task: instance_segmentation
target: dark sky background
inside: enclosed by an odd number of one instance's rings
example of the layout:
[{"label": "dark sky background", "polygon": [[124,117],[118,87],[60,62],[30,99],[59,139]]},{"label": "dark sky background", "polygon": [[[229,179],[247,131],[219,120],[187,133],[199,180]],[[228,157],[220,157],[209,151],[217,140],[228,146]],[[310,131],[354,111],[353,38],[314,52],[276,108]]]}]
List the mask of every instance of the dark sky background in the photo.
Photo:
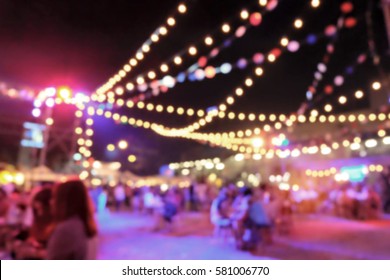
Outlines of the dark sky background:
[{"label": "dark sky background", "polygon": [[[176,8],[180,2],[175,0],[144,0],[140,1],[126,0],[70,0],[64,1],[42,0],[0,0],[0,80],[17,85],[25,85],[39,88],[66,85],[76,90],[90,93],[120,69],[150,35]],[[110,120],[96,117],[94,156],[102,160],[124,160],[130,152],[138,155],[139,163],[135,165],[125,164],[125,167],[142,174],[156,173],[160,165],[174,161],[228,155],[228,151],[209,147],[189,141],[163,138],[143,129],[116,125]],[[305,92],[312,81],[314,72],[324,53],[329,39],[325,39],[313,46],[305,46],[296,54],[285,53],[274,65],[264,65],[265,74],[263,78],[256,80],[254,87],[233,106],[232,110],[259,113],[290,113],[296,111],[305,98]],[[250,29],[244,37],[235,41],[230,48],[224,50],[209,64],[217,66],[222,62],[235,62],[242,57],[249,58],[256,52],[267,52],[277,45],[283,35],[301,40],[311,33],[321,33],[327,25],[335,23],[340,14],[340,4],[345,1],[329,0],[323,1],[319,10],[308,9],[310,0],[281,1],[276,10],[264,16],[262,24],[258,27]],[[238,17],[240,9],[246,7],[252,12],[258,5],[256,0],[188,0],[188,15],[177,17],[177,25],[155,46],[135,72],[131,72],[130,79],[145,71],[158,68],[162,62],[189,45],[202,41],[204,37],[220,27],[226,20]],[[218,103],[234,90],[251,71],[249,66],[246,70],[235,70],[229,75],[220,75],[214,79],[201,82],[185,82],[167,93],[148,101],[163,104],[170,104],[204,109]],[[356,28],[342,30],[335,46],[336,52],[331,60],[328,73],[318,89],[353,62],[358,54],[367,50],[367,32],[364,17],[369,0],[354,0],[355,8],[351,15],[359,19]],[[352,94],[356,88],[368,89],[369,85],[379,75],[376,69],[369,60],[346,79],[346,83],[335,92],[335,96]],[[168,126],[184,126],[196,119],[134,110],[122,112],[147,120],[157,121]],[[373,19],[376,45],[386,64],[387,43],[384,23],[378,0],[374,0]],[[29,104],[0,97],[0,116],[24,120],[29,118]],[[15,161],[18,139],[0,134],[1,149],[0,160]],[[130,140],[130,150],[122,154],[107,154],[104,147],[123,138]],[[204,130],[223,131],[242,128],[242,124],[226,121],[216,122]],[[292,21],[299,16],[304,20],[304,27],[299,31],[292,29]],[[352,104],[348,109],[354,109],[368,106],[367,100]],[[67,120],[70,113],[69,109],[62,109],[57,118]],[[190,65],[194,60],[188,60],[182,67],[173,70],[176,74]],[[206,49],[200,47],[200,54],[207,54]]]}]

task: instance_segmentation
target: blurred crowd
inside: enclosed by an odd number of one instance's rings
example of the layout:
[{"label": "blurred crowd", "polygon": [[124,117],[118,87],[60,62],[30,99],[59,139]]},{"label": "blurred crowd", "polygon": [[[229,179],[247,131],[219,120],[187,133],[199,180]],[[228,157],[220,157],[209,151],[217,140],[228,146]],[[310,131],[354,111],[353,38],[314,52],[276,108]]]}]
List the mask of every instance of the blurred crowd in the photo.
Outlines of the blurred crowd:
[{"label": "blurred crowd", "polygon": [[146,186],[139,188],[125,185],[89,187],[79,180],[72,180],[57,184],[50,183],[37,186],[28,192],[19,190],[12,185],[0,186],[0,250],[5,250],[15,259],[96,259],[98,243],[95,215],[109,211],[130,211],[153,218],[152,231],[171,231],[178,225],[175,221],[180,220],[181,212],[198,212],[209,213],[211,223],[214,227],[214,235],[219,238],[233,238],[238,249],[247,250],[257,249],[259,245],[267,245],[272,243],[274,234],[289,234],[293,228],[294,215],[302,213],[314,213],[331,214],[345,218],[363,220],[380,218],[383,212],[390,209],[390,173],[384,173],[380,185],[382,189],[375,188],[372,184],[363,183],[335,183],[326,189],[316,188],[282,189],[275,185],[263,184],[256,188],[241,187],[231,184],[218,188],[204,181],[196,182],[185,188],[165,185],[157,186]]},{"label": "blurred crowd", "polygon": [[43,186],[36,187],[30,192],[22,192],[16,189],[11,184],[0,189],[0,246],[8,252],[13,259],[65,259],[69,260],[96,259],[97,249],[97,227],[94,219],[93,208],[86,186],[80,180],[72,180],[54,185],[47,184]]}]

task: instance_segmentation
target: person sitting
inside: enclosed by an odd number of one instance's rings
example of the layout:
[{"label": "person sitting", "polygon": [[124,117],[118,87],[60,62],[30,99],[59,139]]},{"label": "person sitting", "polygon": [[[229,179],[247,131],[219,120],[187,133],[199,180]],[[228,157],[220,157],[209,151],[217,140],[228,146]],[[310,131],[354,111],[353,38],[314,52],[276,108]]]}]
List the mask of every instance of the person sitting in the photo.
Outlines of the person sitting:
[{"label": "person sitting", "polygon": [[93,215],[93,211],[90,199],[86,188],[82,181],[76,180],[71,180],[57,185],[54,190],[54,200],[53,209],[55,226],[52,234],[49,240],[47,250],[47,258],[61,260],[73,260],[96,259],[97,227]]},{"label": "person sitting", "polygon": [[243,239],[245,231],[245,222],[248,214],[249,204],[252,193],[252,189],[246,188],[242,188],[233,203],[233,212],[231,216],[233,230],[237,248],[242,250],[244,246],[244,241]]},{"label": "person sitting", "polygon": [[44,249],[45,250],[53,228],[53,219],[50,204],[52,193],[51,189],[43,189],[35,194],[32,199],[31,205],[33,216],[32,224],[29,230],[19,232],[15,237],[11,249],[13,257],[17,259],[43,259],[45,255]]},{"label": "person sitting", "polygon": [[249,205],[247,217],[245,223],[245,227],[251,231],[252,239],[251,241],[255,243],[255,245],[259,244],[259,240],[263,244],[267,245],[272,243],[271,222],[262,204],[256,197],[252,196],[250,200]]},{"label": "person sitting", "polygon": [[227,188],[222,188],[217,198],[214,199],[211,205],[210,212],[210,218],[213,225],[215,226],[214,235],[217,236],[220,234],[222,229],[231,228],[232,224],[230,219],[229,216],[229,202],[227,194]]}]

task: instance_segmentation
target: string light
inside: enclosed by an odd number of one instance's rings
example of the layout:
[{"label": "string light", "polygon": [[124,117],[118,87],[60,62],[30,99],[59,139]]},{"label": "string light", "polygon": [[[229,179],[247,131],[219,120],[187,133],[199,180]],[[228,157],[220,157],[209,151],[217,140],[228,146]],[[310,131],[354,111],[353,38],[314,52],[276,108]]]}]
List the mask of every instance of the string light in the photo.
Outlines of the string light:
[{"label": "string light", "polygon": [[320,0],[312,0],[311,2],[311,6],[314,8],[318,8],[320,5]]},{"label": "string light", "polygon": [[378,83],[377,81],[372,84],[372,89],[376,91],[380,90],[381,89],[381,85],[379,81]]},{"label": "string light", "polygon": [[294,27],[298,29],[302,28],[303,26],[303,21],[300,19],[296,19],[294,22]]},{"label": "string light", "polygon": [[222,31],[225,33],[229,33],[231,29],[229,24],[226,23],[222,25]]},{"label": "string light", "polygon": [[[168,27],[162,25],[156,29],[156,31],[152,33],[147,41],[143,43],[141,47],[137,51],[135,57],[129,58],[129,64],[125,64],[115,75],[109,78],[107,82],[96,90],[97,95],[102,95],[106,93],[114,87],[118,83],[130,73],[134,68],[134,67],[138,65],[138,61],[140,61],[144,59],[146,53],[150,52],[150,44],[159,42],[159,37],[157,33],[162,36],[166,36],[168,33],[168,28],[172,28],[176,24],[176,20],[173,16],[169,16],[166,20]],[[187,9],[186,4],[181,4],[177,7],[178,13],[182,14],[186,13]],[[96,95],[94,98],[96,99]]]}]

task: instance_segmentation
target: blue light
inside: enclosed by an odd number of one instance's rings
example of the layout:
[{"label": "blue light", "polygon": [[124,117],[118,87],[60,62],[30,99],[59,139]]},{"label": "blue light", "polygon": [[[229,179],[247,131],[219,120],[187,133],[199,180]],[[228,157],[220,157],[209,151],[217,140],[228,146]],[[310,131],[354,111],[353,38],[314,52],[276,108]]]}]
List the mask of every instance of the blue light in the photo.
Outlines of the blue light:
[{"label": "blue light", "polygon": [[188,80],[191,81],[196,81],[197,79],[194,73],[190,73],[188,76]]},{"label": "blue light", "polygon": [[284,139],[281,144],[281,146],[288,146],[289,144],[289,140],[288,139]]},{"label": "blue light", "polygon": [[186,78],[186,74],[182,72],[181,74],[180,72],[176,78],[177,82],[182,83],[184,82]]},{"label": "blue light", "polygon": [[221,72],[224,74],[228,74],[232,69],[232,68],[231,64],[227,63],[225,63],[221,65]]},{"label": "blue light", "polygon": [[362,182],[365,178],[366,175],[365,174],[366,167],[363,165],[360,165],[356,166],[351,166],[343,167],[340,169],[341,173],[345,173],[348,174],[350,183],[351,182]]},{"label": "blue light", "polygon": [[216,106],[211,106],[213,107],[208,107],[206,111],[207,111],[207,113],[211,112],[212,111],[218,111],[218,107]]},{"label": "blue light", "polygon": [[316,43],[317,41],[317,37],[315,35],[311,34],[307,36],[307,40],[306,38],[308,44],[311,45]]}]

